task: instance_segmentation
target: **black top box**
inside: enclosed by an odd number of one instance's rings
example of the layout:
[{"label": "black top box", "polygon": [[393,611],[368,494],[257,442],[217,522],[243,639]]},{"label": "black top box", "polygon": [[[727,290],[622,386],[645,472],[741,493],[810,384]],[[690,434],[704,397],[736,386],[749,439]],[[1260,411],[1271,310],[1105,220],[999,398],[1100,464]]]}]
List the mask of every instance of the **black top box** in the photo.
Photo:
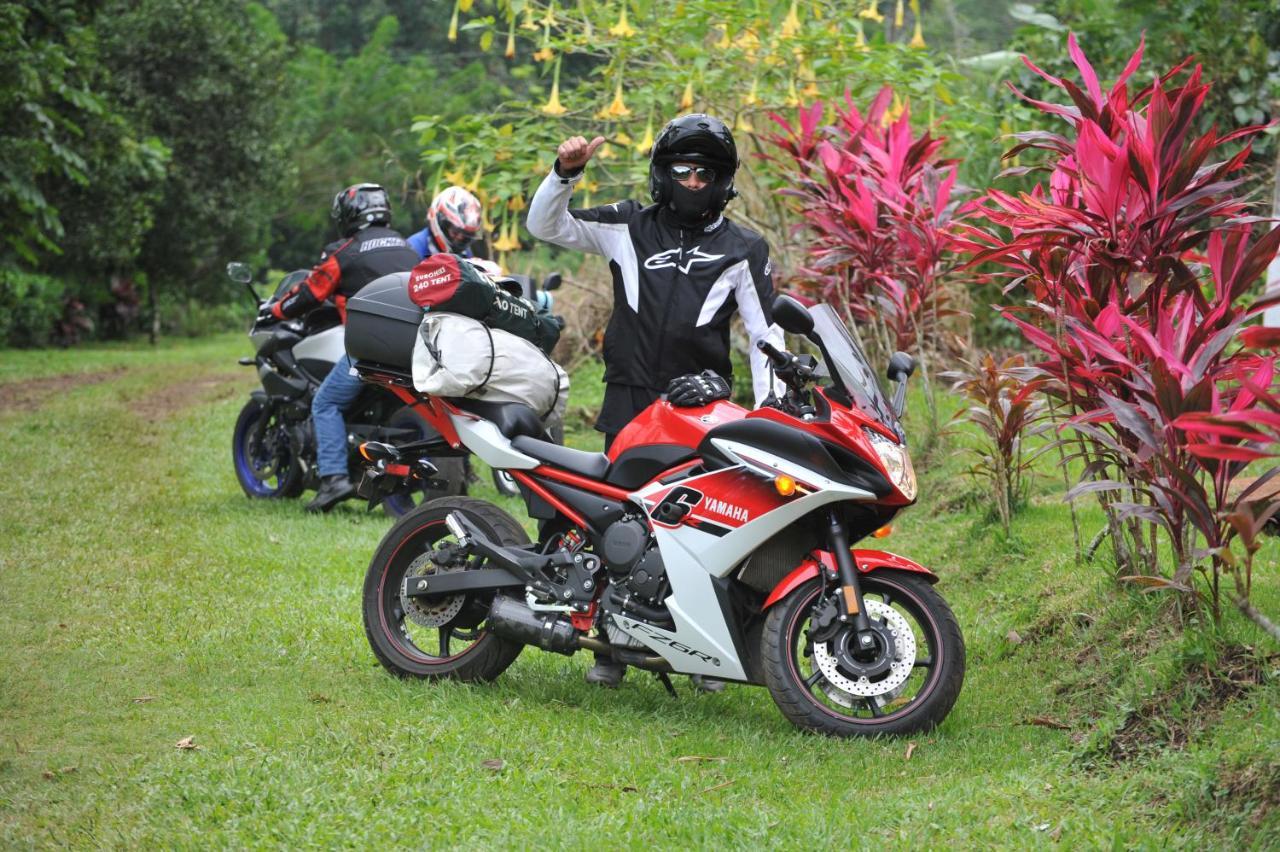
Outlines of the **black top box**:
[{"label": "black top box", "polygon": [[346,303],[347,319],[345,342],[347,353],[353,361],[369,361],[410,371],[415,336],[423,315],[422,310],[409,299],[407,284],[410,273],[406,271],[382,276],[368,284]]}]

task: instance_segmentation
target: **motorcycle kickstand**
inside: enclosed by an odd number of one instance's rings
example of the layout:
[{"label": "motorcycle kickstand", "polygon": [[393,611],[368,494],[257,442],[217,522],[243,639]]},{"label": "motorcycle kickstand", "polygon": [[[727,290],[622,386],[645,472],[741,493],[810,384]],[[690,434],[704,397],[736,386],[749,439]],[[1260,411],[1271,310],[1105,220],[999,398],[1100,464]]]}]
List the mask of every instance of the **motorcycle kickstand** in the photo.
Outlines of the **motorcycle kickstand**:
[{"label": "motorcycle kickstand", "polygon": [[663,671],[656,671],[654,673],[656,677],[663,685],[672,698],[678,700],[679,697],[667,673]]}]

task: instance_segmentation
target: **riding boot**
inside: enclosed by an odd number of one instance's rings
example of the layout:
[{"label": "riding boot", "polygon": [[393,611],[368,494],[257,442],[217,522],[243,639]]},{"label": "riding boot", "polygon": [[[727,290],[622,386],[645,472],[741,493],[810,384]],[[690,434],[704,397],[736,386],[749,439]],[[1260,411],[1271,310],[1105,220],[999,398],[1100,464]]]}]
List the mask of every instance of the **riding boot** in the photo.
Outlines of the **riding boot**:
[{"label": "riding boot", "polygon": [[307,512],[327,512],[336,504],[351,497],[355,492],[355,488],[345,474],[334,474],[322,477],[322,484],[315,497],[306,507]]},{"label": "riding boot", "polygon": [[587,672],[585,678],[588,683],[614,688],[620,685],[626,670],[626,665],[615,660],[610,656],[596,654],[594,664]]}]

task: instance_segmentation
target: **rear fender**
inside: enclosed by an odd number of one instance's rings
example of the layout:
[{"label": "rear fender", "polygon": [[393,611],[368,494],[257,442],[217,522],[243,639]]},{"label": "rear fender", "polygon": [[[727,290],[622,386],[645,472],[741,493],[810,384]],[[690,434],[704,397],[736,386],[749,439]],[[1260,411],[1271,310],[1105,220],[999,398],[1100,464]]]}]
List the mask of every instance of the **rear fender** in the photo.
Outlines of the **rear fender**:
[{"label": "rear fender", "polygon": [[[814,551],[813,555],[807,558],[775,587],[763,605],[763,609],[768,609],[804,583],[819,576],[819,571],[825,568],[829,575],[836,575],[836,566],[834,556],[830,551]],[[932,571],[911,560],[885,551],[852,549],[852,553],[860,574],[866,574],[878,570],[899,570],[922,574],[929,583],[936,583],[939,579]]]}]

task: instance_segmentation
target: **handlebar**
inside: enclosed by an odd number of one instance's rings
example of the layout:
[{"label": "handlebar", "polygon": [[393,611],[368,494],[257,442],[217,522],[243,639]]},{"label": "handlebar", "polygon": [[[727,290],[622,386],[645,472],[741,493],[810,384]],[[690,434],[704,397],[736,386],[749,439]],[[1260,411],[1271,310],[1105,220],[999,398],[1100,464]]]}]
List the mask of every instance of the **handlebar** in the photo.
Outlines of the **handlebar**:
[{"label": "handlebar", "polygon": [[779,350],[768,341],[763,339],[757,342],[757,348],[769,357],[775,368],[784,368],[788,366],[794,357],[786,353]]}]

